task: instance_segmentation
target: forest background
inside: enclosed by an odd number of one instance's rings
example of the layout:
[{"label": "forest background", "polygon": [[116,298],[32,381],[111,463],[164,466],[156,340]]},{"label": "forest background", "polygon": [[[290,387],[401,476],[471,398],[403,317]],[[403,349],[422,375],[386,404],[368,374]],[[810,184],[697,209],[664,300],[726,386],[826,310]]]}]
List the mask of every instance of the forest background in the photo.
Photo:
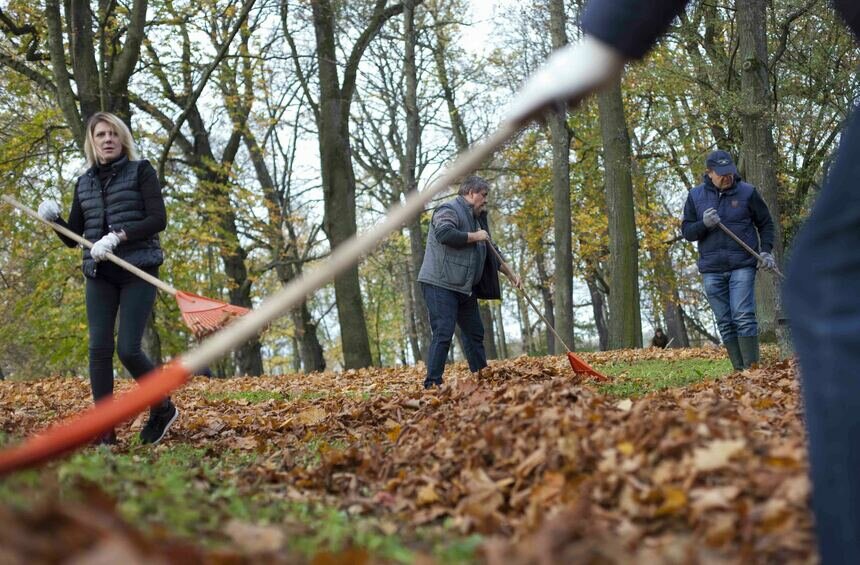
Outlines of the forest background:
[{"label": "forest background", "polygon": [[[167,257],[160,276],[174,287],[250,307],[325,258],[330,249],[377,222],[388,208],[435,177],[455,155],[493,130],[520,84],[553,49],[578,39],[581,1],[467,3],[461,0],[241,1],[102,0],[90,2],[0,2],[0,190],[34,207],[46,197],[60,201],[67,213],[82,164],[83,120],[97,110],[113,111],[129,122],[142,154],[158,168],[170,221],[161,239]],[[493,236],[565,343],[578,350],[641,347],[654,327],[663,327],[676,347],[719,342],[695,265],[695,246],[680,238],[679,221],[687,189],[701,181],[706,153],[718,147],[735,154],[742,176],[760,189],[778,225],[775,255],[783,265],[835,152],[842,123],[858,98],[858,47],[825,0],[693,1],[646,61],[630,65],[625,77],[572,112],[558,110],[524,131],[478,173],[491,180],[490,213]],[[216,375],[253,375],[418,363],[424,358],[430,333],[416,276],[423,254],[430,209],[362,261],[214,367]],[[87,340],[80,257],[42,227],[4,206],[0,219],[0,376],[85,375]],[[505,286],[502,301],[481,304],[490,358],[558,353],[564,349],[519,296]],[[169,295],[160,295],[146,338],[147,351],[164,361],[195,344]],[[757,290],[759,318],[765,340],[784,342],[777,278],[761,275]]]}]

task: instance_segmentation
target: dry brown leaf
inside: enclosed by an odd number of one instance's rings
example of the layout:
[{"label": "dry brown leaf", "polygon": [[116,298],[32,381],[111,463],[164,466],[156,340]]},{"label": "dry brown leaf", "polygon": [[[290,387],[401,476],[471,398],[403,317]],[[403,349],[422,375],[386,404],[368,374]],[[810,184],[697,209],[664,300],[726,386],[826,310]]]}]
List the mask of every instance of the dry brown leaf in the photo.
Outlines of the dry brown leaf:
[{"label": "dry brown leaf", "polygon": [[719,469],[728,465],[730,459],[742,451],[746,445],[745,439],[734,439],[732,440],[714,440],[710,442],[703,448],[698,448],[694,451],[694,455],[693,463],[696,470],[703,472]]},{"label": "dry brown leaf", "polygon": [[284,532],[280,527],[259,525],[252,524],[231,519],[224,528],[224,533],[238,546],[247,552],[253,554],[277,552],[283,546],[285,539]]},{"label": "dry brown leaf", "polygon": [[312,407],[305,410],[298,414],[297,419],[298,422],[305,425],[314,425],[323,421],[326,417],[326,411],[317,407]]},{"label": "dry brown leaf", "polygon": [[[422,392],[423,368],[366,369],[301,375],[194,380],[174,396],[183,413],[173,432],[175,439],[216,452],[237,448],[256,451],[257,462],[235,476],[241,489],[257,489],[263,483],[279,484],[285,500],[340,506],[344,511],[381,515],[408,541],[416,526],[448,517],[462,530],[502,536],[516,548],[536,548],[524,562],[551,554],[554,562],[586,562],[596,555],[619,562],[706,562],[701,553],[714,546],[728,562],[809,562],[814,556],[806,457],[794,364],[773,365],[631,400],[608,398],[572,376],[565,356],[492,361],[492,370],[475,380],[463,362],[446,367],[446,382],[459,380],[458,385]],[[89,387],[83,379],[47,379],[33,383],[0,382],[0,429],[8,431],[41,429],[59,415],[72,414],[90,405]],[[587,363],[636,362],[647,359],[725,359],[724,351],[710,348],[682,350],[632,350],[582,354]],[[591,509],[573,528],[546,519],[556,511],[581,502]],[[0,504],[0,548],[12,547],[3,532],[20,532],[3,519]],[[120,451],[138,430],[126,425],[119,428]],[[244,392],[278,392],[280,397],[254,402]],[[553,529],[530,546],[525,540],[545,526]],[[116,384],[119,392],[135,385],[123,379]],[[509,548],[501,554],[510,561],[518,552]]]},{"label": "dry brown leaf", "polygon": [[422,487],[418,490],[416,502],[418,506],[427,506],[440,501],[440,497],[436,492],[433,486],[429,484]]}]

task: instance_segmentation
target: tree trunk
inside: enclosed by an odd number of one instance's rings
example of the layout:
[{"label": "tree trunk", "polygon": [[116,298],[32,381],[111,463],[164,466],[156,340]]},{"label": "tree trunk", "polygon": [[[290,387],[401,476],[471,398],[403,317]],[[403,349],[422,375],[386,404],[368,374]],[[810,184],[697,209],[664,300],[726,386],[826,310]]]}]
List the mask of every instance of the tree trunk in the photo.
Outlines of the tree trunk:
[{"label": "tree trunk", "polygon": [[531,331],[530,313],[529,308],[524,298],[517,296],[517,303],[520,321],[520,325],[523,342],[523,353],[527,355],[533,355],[536,353],[532,338]]},{"label": "tree trunk", "polygon": [[499,350],[500,358],[505,359],[509,357],[509,354],[501,306],[501,302],[496,302],[494,305],[494,317],[497,323],[497,334],[499,338]]},{"label": "tree trunk", "polygon": [[[769,84],[767,65],[766,0],[744,0],[736,2],[739,39],[739,59],[741,63],[741,94],[742,104],[740,108],[743,136],[741,151],[744,177],[758,189],[768,206],[775,226],[774,255],[778,262],[783,256],[777,174],[777,153],[772,135],[773,121],[770,111]],[[785,351],[789,350],[787,333],[778,322],[781,312],[779,281],[775,275],[768,273],[759,276],[756,284],[757,314],[761,341],[773,341],[778,338]]]},{"label": "tree trunk", "polygon": [[[348,136],[334,123],[344,110],[341,99],[320,101],[320,114],[330,117],[320,119],[319,141],[321,160],[321,173],[324,190],[324,229],[333,250],[356,233],[355,180],[350,158]],[[334,285],[344,358],[344,365],[347,369],[371,366],[372,361],[357,266],[351,266],[335,278]]]},{"label": "tree trunk", "polygon": [[[238,237],[238,228],[236,215],[231,203],[229,191],[230,181],[227,171],[232,170],[232,163],[242,138],[242,134],[235,130],[226,144],[220,165],[212,153],[205,125],[195,109],[188,116],[188,123],[197,138],[197,142],[194,168],[200,182],[201,195],[210,203],[209,209],[214,211],[207,220],[217,225],[218,229],[213,231],[219,235],[218,248],[225,274],[230,282],[228,293],[230,303],[248,308],[253,308],[251,294],[252,280],[249,276],[245,261],[247,254]],[[253,336],[234,351],[238,375],[262,375],[264,371],[259,336]]]},{"label": "tree trunk", "polygon": [[484,327],[484,337],[483,341],[487,359],[496,359],[499,357],[496,345],[494,326],[494,316],[490,304],[485,301],[480,301],[479,306],[479,310],[482,323]]},{"label": "tree trunk", "polygon": [[[352,163],[349,133],[349,116],[360,59],[369,42],[389,18],[402,11],[403,6],[385,9],[386,1],[377,1],[371,23],[361,34],[348,58],[342,86],[338,77],[338,51],[335,39],[336,15],[330,0],[319,0],[312,3],[317,53],[319,88],[319,100],[316,114],[324,201],[324,229],[332,248],[336,248],[356,233],[356,182]],[[348,369],[370,366],[373,362],[362,300],[358,267],[353,265],[334,279],[335,293],[344,357],[344,366]]]},{"label": "tree trunk", "polygon": [[608,327],[604,295],[599,286],[596,275],[592,270],[587,274],[585,279],[591,298],[593,315],[598,335],[599,350],[604,351],[608,350],[609,344],[609,331]]},{"label": "tree trunk", "polygon": [[415,302],[413,295],[413,289],[411,277],[411,262],[408,257],[403,265],[398,277],[399,282],[403,299],[403,308],[404,322],[406,326],[406,332],[407,342],[413,358],[416,362],[421,360],[421,348],[419,342],[417,326],[417,315],[414,310]]},{"label": "tree trunk", "polygon": [[660,305],[665,323],[664,332],[670,340],[673,348],[689,347],[689,339],[683,317],[679,311],[680,297],[678,291],[677,277],[673,268],[668,248],[662,247],[654,251],[654,260],[657,271],[656,275]]},{"label": "tree trunk", "polygon": [[[571,137],[567,122],[567,114],[566,107],[560,106],[552,111],[547,119],[549,127],[552,150],[552,180],[555,252],[554,261],[555,265],[554,292],[555,329],[568,347],[575,350],[573,326],[573,275],[570,182],[570,143]],[[568,44],[565,28],[566,20],[563,0],[550,0],[550,32],[553,51]],[[564,344],[557,343],[554,350],[559,351],[564,350]]]},{"label": "tree trunk", "polygon": [[[280,283],[287,284],[301,274],[301,263],[297,249],[297,237],[287,243],[284,236],[282,225],[286,227],[289,234],[294,235],[290,222],[291,208],[287,197],[283,203],[276,192],[275,183],[265,161],[264,156],[255,136],[246,128],[244,139],[267,205],[269,242],[272,255],[276,260],[276,270]],[[298,305],[290,310],[290,316],[293,323],[301,364],[305,372],[322,371],[326,368],[322,347],[317,336],[316,327],[309,312],[307,299],[303,298]],[[285,189],[284,194],[289,194]]]},{"label": "tree trunk", "polygon": [[678,309],[683,319],[687,321],[694,330],[707,339],[712,343],[719,346],[721,342],[721,338],[709,332],[696,320],[687,314],[679,304]]},{"label": "tree trunk", "polygon": [[666,321],[666,333],[671,342],[669,348],[686,348],[691,346],[681,305],[677,300],[679,295],[675,294],[675,302],[668,301],[664,306],[663,314]]},{"label": "tree trunk", "polygon": [[297,337],[294,334],[290,339],[294,353],[291,359],[291,367],[293,373],[298,373],[302,372],[302,365],[300,347]]},{"label": "tree trunk", "polygon": [[308,309],[306,301],[302,301],[297,307],[292,309],[290,313],[296,334],[303,371],[307,373],[326,370],[326,365],[323,349],[317,337],[317,326],[313,320]]},{"label": "tree trunk", "polygon": [[410,280],[413,288],[411,292],[415,325],[415,331],[418,341],[419,355],[414,361],[426,360],[426,354],[429,349],[431,334],[429,322],[429,315],[421,286],[417,279],[424,257],[425,244],[421,227],[420,218],[416,219],[408,225],[410,241]]},{"label": "tree trunk", "polygon": [[[405,80],[405,96],[406,130],[405,153],[402,163],[401,179],[407,197],[418,188],[416,176],[418,149],[420,138],[420,116],[418,107],[417,84],[418,84],[415,51],[417,39],[414,24],[415,0],[405,0],[404,5],[404,38],[405,44],[403,69]],[[410,328],[410,341],[415,361],[425,360],[431,337],[427,310],[420,284],[417,279],[424,256],[424,240],[419,216],[411,221],[408,225],[410,241],[410,265],[408,273],[408,282],[411,287],[405,295],[405,301],[409,303],[410,317],[407,322]]]},{"label": "tree trunk", "polygon": [[631,170],[631,156],[630,141],[624,112],[620,77],[612,85],[598,95],[600,122],[604,151],[607,209],[609,217],[610,263],[611,270],[609,304],[609,349],[641,347],[642,343],[638,275],[638,243],[636,231]]},{"label": "tree trunk", "polygon": [[[535,259],[539,277],[539,285],[543,301],[544,309],[544,316],[549,323],[554,327],[555,325],[553,296],[550,287],[550,281],[546,269],[543,254],[540,252],[536,254]],[[546,334],[547,354],[553,356],[556,352],[554,336],[550,328],[545,329]]]}]

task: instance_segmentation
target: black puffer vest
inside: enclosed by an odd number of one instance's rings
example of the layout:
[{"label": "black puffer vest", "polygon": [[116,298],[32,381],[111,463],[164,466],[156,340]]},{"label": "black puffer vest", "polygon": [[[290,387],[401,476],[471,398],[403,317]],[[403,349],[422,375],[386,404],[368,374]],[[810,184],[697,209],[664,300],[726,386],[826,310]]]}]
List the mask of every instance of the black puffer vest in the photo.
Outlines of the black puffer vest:
[{"label": "black puffer vest", "polygon": [[[130,161],[124,156],[110,165],[112,172],[102,187],[96,167],[92,167],[83,175],[78,178],[77,195],[84,217],[84,237],[94,243],[110,231],[121,231],[126,224],[143,220],[146,216],[143,198],[138,185],[138,177],[139,161]],[[140,268],[154,267],[163,264],[163,255],[157,234],[148,238],[131,242],[121,242],[114,251],[115,255]],[[85,276],[92,278],[96,276],[96,263],[92,258],[87,247],[83,251],[83,261],[82,268]]]}]

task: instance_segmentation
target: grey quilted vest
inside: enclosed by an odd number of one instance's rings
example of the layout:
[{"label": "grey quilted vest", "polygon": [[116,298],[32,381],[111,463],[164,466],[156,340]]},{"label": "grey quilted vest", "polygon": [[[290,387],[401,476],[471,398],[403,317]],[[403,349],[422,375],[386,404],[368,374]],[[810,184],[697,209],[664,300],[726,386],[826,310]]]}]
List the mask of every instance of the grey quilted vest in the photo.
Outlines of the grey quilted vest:
[{"label": "grey quilted vest", "polygon": [[[487,251],[485,244],[472,243],[460,248],[442,244],[436,239],[434,226],[431,219],[424,259],[418,277],[419,282],[430,284],[468,295],[472,294],[474,285],[481,279]],[[434,219],[437,212],[444,208],[451,208],[456,212],[458,220],[457,230],[472,232],[481,229],[470,207],[463,197],[458,197],[439,206],[434,213]]]}]

